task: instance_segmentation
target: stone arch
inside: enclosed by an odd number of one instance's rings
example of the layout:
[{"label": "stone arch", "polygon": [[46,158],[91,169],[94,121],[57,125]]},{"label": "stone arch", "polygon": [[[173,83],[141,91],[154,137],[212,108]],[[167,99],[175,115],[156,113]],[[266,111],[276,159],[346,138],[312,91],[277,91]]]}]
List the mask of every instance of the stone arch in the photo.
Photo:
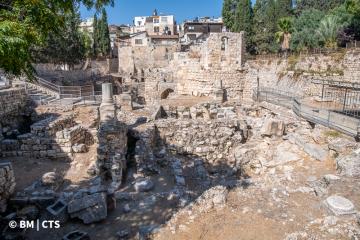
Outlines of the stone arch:
[{"label": "stone arch", "polygon": [[170,88],[168,88],[163,91],[162,92],[160,96],[161,99],[167,99],[170,93],[174,92],[174,90]]}]

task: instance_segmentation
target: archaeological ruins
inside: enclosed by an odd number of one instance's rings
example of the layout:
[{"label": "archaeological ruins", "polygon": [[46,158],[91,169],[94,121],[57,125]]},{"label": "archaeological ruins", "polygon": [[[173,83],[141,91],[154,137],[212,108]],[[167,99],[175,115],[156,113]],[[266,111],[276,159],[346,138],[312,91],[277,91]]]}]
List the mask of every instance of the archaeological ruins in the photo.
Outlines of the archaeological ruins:
[{"label": "archaeological ruins", "polygon": [[[351,48],[328,53],[281,57],[249,57],[245,52],[245,33],[215,32],[200,40],[185,45],[168,40],[140,46],[127,42],[118,42],[117,58],[93,62],[87,70],[60,71],[49,65],[38,63],[36,81],[29,81],[24,77],[13,78],[3,75],[8,81],[0,86],[0,184],[1,239],[255,239],[360,239],[360,48]],[[9,221],[19,224],[23,220],[37,224],[55,220],[61,227],[47,228],[11,228]]]}]

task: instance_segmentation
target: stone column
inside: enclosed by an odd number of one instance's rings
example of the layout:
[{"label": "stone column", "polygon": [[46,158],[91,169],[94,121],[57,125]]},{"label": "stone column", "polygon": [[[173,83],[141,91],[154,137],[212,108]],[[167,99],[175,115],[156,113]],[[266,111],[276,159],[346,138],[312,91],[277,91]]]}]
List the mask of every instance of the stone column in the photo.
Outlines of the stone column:
[{"label": "stone column", "polygon": [[214,95],[214,99],[216,102],[223,103],[225,99],[224,96],[224,90],[222,85],[222,81],[220,80],[216,80],[214,85],[214,89],[213,93]]},{"label": "stone column", "polygon": [[101,105],[106,104],[113,104],[113,90],[112,83],[103,83],[102,86],[102,101]]},{"label": "stone column", "polygon": [[116,118],[116,114],[115,107],[113,100],[113,88],[112,83],[103,83],[102,86],[102,102],[100,106],[100,119],[102,122],[111,120]]}]

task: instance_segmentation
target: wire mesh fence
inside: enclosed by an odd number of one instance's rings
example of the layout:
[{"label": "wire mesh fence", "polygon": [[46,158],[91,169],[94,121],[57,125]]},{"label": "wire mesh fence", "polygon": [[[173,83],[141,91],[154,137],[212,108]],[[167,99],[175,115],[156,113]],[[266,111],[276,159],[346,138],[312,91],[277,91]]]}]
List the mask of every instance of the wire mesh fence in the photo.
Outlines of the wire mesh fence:
[{"label": "wire mesh fence", "polygon": [[[354,110],[346,108],[346,111],[335,108],[326,108],[330,106],[323,105],[309,104],[300,96],[297,96],[291,92],[283,91],[271,88],[260,88],[254,90],[253,95],[254,100],[259,101],[265,101],[288,108],[292,109],[297,115],[302,117],[311,122],[323,125],[328,127],[334,129],[351,136],[358,137],[360,132],[360,118],[356,116],[351,114]],[[331,102],[330,104],[337,104]],[[350,99],[348,102],[351,103]],[[356,94],[357,98],[359,96]]]}]

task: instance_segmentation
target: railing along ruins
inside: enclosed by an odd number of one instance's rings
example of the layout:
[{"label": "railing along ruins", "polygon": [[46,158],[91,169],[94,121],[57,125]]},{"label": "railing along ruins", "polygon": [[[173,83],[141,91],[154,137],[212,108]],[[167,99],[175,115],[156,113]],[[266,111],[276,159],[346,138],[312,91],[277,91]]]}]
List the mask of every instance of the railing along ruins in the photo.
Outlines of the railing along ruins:
[{"label": "railing along ruins", "polygon": [[[22,83],[26,89],[27,93],[31,94],[27,91],[31,88],[35,88],[47,94],[55,97],[56,98],[50,102],[61,104],[71,105],[78,104],[101,104],[101,90],[96,90],[94,84],[90,84],[81,86],[72,86],[58,85],[40,77],[36,76],[34,82],[30,82],[24,81]],[[41,94],[39,94],[37,101],[41,103]]]},{"label": "railing along ruins", "polygon": [[329,105],[322,105],[312,104],[306,101],[303,95],[293,94],[295,93],[280,90],[272,88],[261,87],[254,89],[253,95],[253,99],[260,102],[263,101],[268,102],[288,108],[293,110],[294,113],[312,123],[324,125],[325,126],[339,131],[345,134],[359,139],[360,133],[360,118],[356,115],[345,114],[344,110],[344,106],[336,107],[338,106],[333,105],[330,108]]}]

